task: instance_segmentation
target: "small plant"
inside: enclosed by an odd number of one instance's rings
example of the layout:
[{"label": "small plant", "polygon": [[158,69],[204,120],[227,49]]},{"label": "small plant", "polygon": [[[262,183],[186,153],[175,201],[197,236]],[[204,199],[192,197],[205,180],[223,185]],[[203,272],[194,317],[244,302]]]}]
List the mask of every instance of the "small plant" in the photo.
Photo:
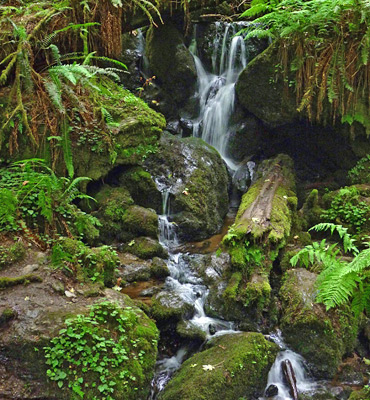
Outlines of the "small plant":
[{"label": "small plant", "polygon": [[307,246],[290,259],[290,263],[294,266],[300,263],[307,267],[319,262],[322,266],[322,271],[319,275],[316,282],[318,290],[316,300],[325,305],[327,309],[342,305],[350,302],[352,309],[356,316],[365,311],[370,315],[370,248],[368,247],[361,251],[355,244],[355,240],[348,233],[348,229],[341,226],[330,223],[324,223],[313,226],[310,230],[321,231],[330,231],[332,235],[336,231],[343,243],[344,252],[349,254],[353,257],[352,261],[344,261],[340,255],[340,249],[337,244],[328,245],[324,238],[320,243],[315,242],[311,245]]},{"label": "small plant", "polygon": [[148,371],[147,351],[153,353],[149,363],[149,367],[154,367],[157,339],[156,328],[140,326],[139,313],[130,307],[121,308],[118,304],[105,301],[92,306],[88,315],[78,315],[74,318],[65,320],[66,327],[60,331],[58,336],[51,340],[50,346],[44,347],[46,363],[49,367],[46,375],[60,387],[70,392],[70,399],[109,400],[120,398],[134,399],[136,391],[140,389],[146,378],[144,373]]},{"label": "small plant", "polygon": [[370,154],[365,157],[361,159],[357,162],[356,166],[351,169],[348,174],[348,175],[350,179],[353,184],[362,183],[366,183],[370,182]]},{"label": "small plant", "polygon": [[[78,190],[78,184],[90,178],[77,178],[73,180],[66,178],[58,178],[50,168],[46,166],[44,160],[38,159],[29,159],[17,162],[6,168],[0,169],[0,232],[22,232],[27,236],[34,236],[45,242],[59,234],[75,235],[80,237],[92,235],[99,233],[95,227],[99,224],[97,219],[79,210],[72,202],[76,199],[93,199]],[[85,231],[88,227],[89,232]]]},{"label": "small plant", "polygon": [[347,224],[355,228],[355,230],[360,231],[365,224],[369,221],[370,213],[370,206],[363,201],[359,200],[360,193],[356,187],[345,187],[338,192],[334,197],[329,208],[322,213],[321,218],[326,221],[336,222],[337,221],[341,223]]}]

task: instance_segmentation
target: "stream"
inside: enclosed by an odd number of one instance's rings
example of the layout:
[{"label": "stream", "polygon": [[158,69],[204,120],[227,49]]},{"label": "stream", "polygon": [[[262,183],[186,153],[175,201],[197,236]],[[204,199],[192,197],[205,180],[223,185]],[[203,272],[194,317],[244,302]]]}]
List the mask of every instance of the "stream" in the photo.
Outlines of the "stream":
[{"label": "stream", "polygon": [[[197,41],[197,26],[195,26],[190,49],[193,55],[198,75],[196,97],[199,103],[199,114],[192,120],[193,136],[199,137],[217,149],[226,163],[232,176],[240,173],[239,165],[234,161],[228,152],[229,122],[235,106],[235,86],[238,75],[248,63],[248,47],[242,36],[234,36],[244,24],[233,24],[216,22],[212,58],[212,71],[207,71],[199,55]],[[215,336],[238,333],[233,322],[211,317],[206,314],[204,307],[209,290],[189,264],[187,254],[181,251],[183,245],[178,238],[178,228],[171,220],[171,186],[166,186],[158,176],[156,182],[157,188],[162,194],[162,213],[159,217],[159,241],[168,250],[169,256],[167,263],[170,273],[165,282],[163,290],[173,292],[185,302],[194,305],[195,311],[188,323],[205,332],[207,340]],[[292,396],[284,378],[281,365],[282,361],[289,360],[293,368],[296,377],[297,391],[312,393],[316,388],[316,384],[308,378],[303,358],[286,347],[279,332],[270,334],[268,338],[278,344],[281,349],[269,373],[266,390],[272,390],[273,395],[269,394],[269,399],[280,400],[292,400]],[[177,349],[176,353],[168,357],[162,357],[157,361],[155,376],[152,382],[152,389],[148,400],[155,400],[171,378],[175,372],[194,350],[184,346]],[[253,177],[255,162],[250,162],[244,166],[243,174],[248,174],[249,178]],[[239,206],[233,202],[232,207]],[[260,400],[267,398],[262,396]]]}]

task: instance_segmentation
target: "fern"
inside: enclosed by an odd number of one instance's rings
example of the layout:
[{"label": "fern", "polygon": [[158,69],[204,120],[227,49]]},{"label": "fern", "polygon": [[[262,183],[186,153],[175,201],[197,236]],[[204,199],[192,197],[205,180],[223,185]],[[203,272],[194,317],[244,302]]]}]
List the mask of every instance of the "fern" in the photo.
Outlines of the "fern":
[{"label": "fern", "polygon": [[325,223],[314,226],[311,230],[322,231],[326,231],[330,230],[332,234],[336,231],[343,241],[344,248],[346,252],[350,252],[354,257],[351,262],[347,262],[338,257],[338,253],[337,244],[326,246],[326,242],[324,238],[320,243],[315,242],[311,245],[307,246],[289,260],[294,267],[300,262],[306,267],[318,262],[322,264],[323,270],[319,275],[316,282],[318,290],[316,300],[324,304],[328,309],[347,303],[352,299],[351,305],[354,313],[357,317],[363,310],[369,312],[370,304],[370,248],[361,251],[355,246],[354,241],[347,232],[347,229],[339,225]]}]

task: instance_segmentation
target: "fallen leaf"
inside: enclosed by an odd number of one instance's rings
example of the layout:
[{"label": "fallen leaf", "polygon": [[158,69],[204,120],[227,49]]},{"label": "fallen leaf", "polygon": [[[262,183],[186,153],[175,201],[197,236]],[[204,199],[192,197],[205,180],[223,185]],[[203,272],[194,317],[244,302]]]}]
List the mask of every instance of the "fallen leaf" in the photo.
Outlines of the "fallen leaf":
[{"label": "fallen leaf", "polygon": [[24,299],[25,301],[29,301],[30,299],[27,295]]},{"label": "fallen leaf", "polygon": [[66,297],[70,298],[75,297],[76,297],[76,295],[70,291],[69,290],[65,290],[65,293]]},{"label": "fallen leaf", "polygon": [[199,364],[194,363],[196,364],[191,364],[191,366],[189,367],[194,368]]},{"label": "fallen leaf", "polygon": [[210,371],[216,368],[212,365],[208,364],[209,365],[203,365],[202,367],[204,371]]}]

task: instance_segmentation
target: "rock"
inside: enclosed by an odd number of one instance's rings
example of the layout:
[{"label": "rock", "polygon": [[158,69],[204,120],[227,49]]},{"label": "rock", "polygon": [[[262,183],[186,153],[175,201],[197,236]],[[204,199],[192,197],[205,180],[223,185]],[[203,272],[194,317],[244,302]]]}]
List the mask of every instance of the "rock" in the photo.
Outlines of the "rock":
[{"label": "rock", "polygon": [[368,400],[369,398],[369,393],[368,389],[365,388],[359,391],[353,391],[350,396],[349,399],[350,400]]},{"label": "rock", "polygon": [[221,397],[226,400],[233,400],[243,397],[250,398],[262,393],[267,380],[267,375],[278,351],[278,346],[265,340],[262,334],[256,333],[240,333],[232,335],[227,335],[213,339],[210,344],[210,348],[194,355],[184,362],[180,369],[175,374],[164,390],[159,396],[159,400],[200,400],[213,400]]},{"label": "rock", "polygon": [[158,27],[152,26],[148,31],[146,39],[146,52],[151,69],[156,76],[171,99],[178,107],[184,104],[193,92],[196,83],[197,75],[194,60],[190,52],[185,45],[181,34],[172,23],[167,23]]},{"label": "rock", "polygon": [[277,386],[272,384],[273,385],[269,385],[265,392],[265,397],[269,398],[278,395],[278,388]]},{"label": "rock", "polygon": [[158,217],[154,210],[134,205],[128,208],[122,218],[122,229],[128,231],[136,236],[148,236],[155,239],[158,237]]},{"label": "rock", "polygon": [[154,257],[166,258],[168,255],[166,251],[160,244],[158,241],[148,237],[137,237],[130,242],[123,245],[122,248],[123,251],[131,253],[142,259],[150,259]]},{"label": "rock", "polygon": [[9,240],[3,240],[0,246],[0,270],[17,262],[25,258],[26,254],[26,249],[25,245],[21,242],[17,242],[15,243]]},{"label": "rock", "polygon": [[[43,282],[37,282],[5,289],[4,296],[0,296],[0,357],[2,361],[0,367],[0,398],[20,398],[25,400],[39,398],[67,400],[73,398],[73,394],[66,389],[62,390],[48,379],[46,371],[51,367],[45,364],[44,348],[49,346],[54,347],[51,341],[64,326],[66,318],[74,318],[79,314],[89,315],[90,310],[89,306],[103,300],[77,296],[77,302],[73,303],[65,296],[50,290],[55,283],[59,283],[54,269],[50,269],[46,266],[40,266],[39,270],[43,277]],[[119,304],[119,310],[126,310],[130,315],[131,325],[127,325],[126,330],[128,337],[138,343],[137,351],[143,350],[141,361],[136,366],[133,360],[125,363],[116,371],[121,372],[127,371],[136,377],[136,386],[138,390],[131,388],[125,392],[125,400],[142,400],[147,397],[157,353],[156,344],[158,337],[158,332],[153,322],[126,296],[106,288],[104,292],[104,300],[110,304]],[[85,382],[91,384],[91,374],[82,374]],[[100,396],[92,391],[85,398],[92,398],[91,395]],[[132,347],[129,354],[137,350]],[[117,372],[112,371],[111,378]],[[131,344],[123,343],[124,347]],[[73,351],[71,346],[67,351]]]},{"label": "rock", "polygon": [[227,168],[216,150],[198,138],[189,138],[181,139],[168,135],[164,135],[157,153],[147,158],[146,167],[152,176],[158,177],[159,186],[170,188],[170,220],[179,226],[180,239],[184,241],[201,240],[218,232],[222,225],[225,216],[228,210],[228,175]]},{"label": "rock", "polygon": [[166,263],[164,260],[157,257],[154,257],[152,261],[151,268],[150,273],[151,271],[151,276],[156,278],[161,279],[165,278],[170,275],[170,272]]},{"label": "rock", "polygon": [[329,378],[334,376],[344,354],[353,350],[357,333],[357,325],[351,312],[345,308],[332,310],[326,312],[323,306],[315,303],[315,288],[316,274],[303,269],[296,269],[285,272],[284,281],[279,294],[282,301],[282,311],[281,328],[287,344],[304,357],[308,362],[312,371],[316,377]]},{"label": "rock", "polygon": [[128,282],[145,281],[149,280],[151,276],[151,265],[150,261],[146,261],[141,259],[134,255],[129,253],[117,253],[120,260],[120,266],[118,269],[117,275],[124,281]]},{"label": "rock", "polygon": [[245,193],[249,187],[252,181],[254,173],[255,165],[256,164],[252,161],[248,161],[250,160],[244,162],[238,167],[233,176],[233,184],[240,192]]},{"label": "rock", "polygon": [[207,337],[206,332],[203,331],[188,321],[179,321],[176,327],[176,331],[180,337],[194,341],[192,340],[203,342],[205,341]]},{"label": "rock", "polygon": [[39,265],[37,264],[28,264],[30,265],[26,265],[22,270],[22,275],[26,275],[30,274],[35,271],[39,268]]},{"label": "rock", "polygon": [[162,197],[153,180],[151,174],[143,169],[142,167],[136,166],[137,167],[132,167],[126,170],[121,174],[118,175],[118,179],[119,185],[125,187],[129,192],[135,203],[136,204],[146,208],[154,209],[158,213],[162,213]]},{"label": "rock", "polygon": [[169,292],[163,291],[154,296],[152,300],[151,316],[155,319],[161,322],[170,320],[174,320],[189,319],[192,315],[194,311],[194,305],[186,302],[178,295],[173,292]]},{"label": "rock", "polygon": [[[291,123],[298,119],[298,114],[295,97],[293,91],[287,96],[283,95],[284,91],[284,83],[282,78],[275,71],[278,48],[275,42],[251,61],[239,76],[236,86],[236,92],[239,100],[242,105],[270,127],[275,127]],[[276,75],[279,77],[274,79]]]}]

